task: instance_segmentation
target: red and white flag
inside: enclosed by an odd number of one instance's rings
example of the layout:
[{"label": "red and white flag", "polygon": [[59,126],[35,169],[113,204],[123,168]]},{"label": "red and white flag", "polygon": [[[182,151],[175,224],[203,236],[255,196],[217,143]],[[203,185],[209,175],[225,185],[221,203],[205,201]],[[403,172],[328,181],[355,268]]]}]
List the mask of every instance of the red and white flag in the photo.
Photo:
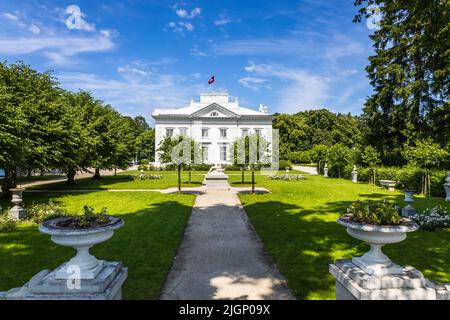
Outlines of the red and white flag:
[{"label": "red and white flag", "polygon": [[214,75],[208,80],[208,84],[211,84],[215,82],[215,76]]}]

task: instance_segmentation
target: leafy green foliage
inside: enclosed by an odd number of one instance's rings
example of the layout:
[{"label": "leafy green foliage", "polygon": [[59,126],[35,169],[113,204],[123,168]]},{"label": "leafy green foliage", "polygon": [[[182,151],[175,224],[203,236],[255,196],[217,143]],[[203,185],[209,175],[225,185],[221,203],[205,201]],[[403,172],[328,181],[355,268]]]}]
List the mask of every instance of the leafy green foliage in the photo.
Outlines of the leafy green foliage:
[{"label": "leafy green foliage", "polygon": [[448,15],[449,9],[448,0],[411,1],[397,0],[382,1],[378,0],[355,0],[355,6],[361,6],[354,22],[358,22],[369,15],[367,6],[378,5],[382,16],[380,28],[371,35],[375,54],[369,58],[369,64],[366,69],[374,91],[365,103],[363,117],[368,125],[367,137],[369,142],[384,154],[405,143],[427,137],[431,138],[442,147],[450,148],[450,106],[449,99],[450,77],[448,41],[449,35]]},{"label": "leafy green foliage", "polygon": [[[132,118],[123,116],[111,107],[93,98],[91,94],[83,91],[72,93],[58,88],[56,80],[49,72],[40,73],[21,62],[14,64],[3,62],[0,66],[0,168],[5,169],[5,177],[1,188],[6,191],[15,186],[17,171],[28,171],[36,169],[57,168],[67,172],[69,182],[74,183],[73,179],[77,170],[84,170],[88,168],[104,169],[123,168],[127,167],[135,156],[136,138],[149,129],[143,117]],[[142,137],[137,145],[151,150],[151,135]]]},{"label": "leafy green foliage", "polygon": [[51,201],[48,203],[34,203],[26,206],[27,214],[27,219],[32,221],[35,223],[41,223],[47,220],[60,217],[66,216],[67,214],[66,210],[58,204]]},{"label": "leafy green foliage", "polygon": [[385,201],[375,202],[369,202],[365,203],[360,201],[356,201],[347,209],[347,213],[350,214],[351,219],[357,222],[376,225],[396,225],[400,223],[400,208],[397,206],[392,204]]},{"label": "leafy green foliage", "polygon": [[340,143],[350,147],[356,146],[362,143],[362,124],[359,118],[350,115],[340,114],[335,114],[326,109],[312,110],[297,113],[293,115],[281,114],[276,114],[273,123],[273,129],[279,129],[280,147],[280,158],[295,160],[290,156],[294,152],[311,150],[315,145],[324,145],[329,146]]},{"label": "leafy green foliage", "polygon": [[354,161],[354,154],[353,150],[346,146],[342,144],[337,144],[329,148],[327,154],[327,160],[330,170],[330,175],[333,176],[341,177],[348,174],[351,170],[352,165]]}]

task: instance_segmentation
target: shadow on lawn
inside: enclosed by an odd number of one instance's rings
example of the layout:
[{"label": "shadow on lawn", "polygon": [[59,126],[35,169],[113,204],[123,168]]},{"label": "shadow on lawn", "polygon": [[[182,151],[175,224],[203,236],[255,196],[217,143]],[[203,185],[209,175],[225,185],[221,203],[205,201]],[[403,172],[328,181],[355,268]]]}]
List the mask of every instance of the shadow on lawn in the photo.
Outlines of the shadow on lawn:
[{"label": "shadow on lawn", "polygon": [[[175,201],[165,201],[160,203],[149,203],[147,208],[140,210],[117,215],[124,219],[125,223],[124,227],[116,231],[114,236],[106,242],[95,246],[91,251],[97,258],[112,261],[122,261],[124,265],[129,268],[129,275],[123,289],[124,299],[157,299],[161,288],[181,240],[186,224],[192,208]],[[51,241],[49,236],[39,233],[37,224],[28,226],[22,226],[17,230],[0,234],[0,287],[0,291],[21,286],[42,269],[52,269],[71,258],[75,253],[73,249],[56,245]]]},{"label": "shadow on lawn", "polygon": [[[339,215],[344,213],[352,201],[344,201],[328,202],[324,205],[305,210],[301,206],[274,201],[261,202],[244,206],[265,246],[269,253],[273,257],[281,272],[287,278],[289,286],[298,299],[335,299],[334,278],[328,273],[328,265],[338,259],[348,259],[354,256],[359,256],[368,250],[368,246],[362,242],[351,237],[347,234],[345,228],[335,222]],[[394,262],[403,265],[411,265],[421,271],[432,280],[443,282],[450,282],[449,270],[450,262],[450,231],[433,232],[418,231],[409,234],[407,239],[400,243],[386,246],[383,250]]]},{"label": "shadow on lawn", "polygon": [[305,210],[300,206],[274,201],[267,201],[249,205],[245,208],[266,248],[274,259],[282,274],[287,278],[289,286],[298,299],[309,299],[313,298],[334,299],[334,280],[328,271],[328,265],[338,258],[349,257],[353,254],[360,253],[364,245],[348,236],[343,228],[333,221],[325,221],[318,218],[311,219],[306,216],[313,213],[317,214],[317,211]]},{"label": "shadow on lawn", "polygon": [[[152,189],[164,189],[168,187],[177,187],[177,181],[175,175],[163,175],[161,179],[137,181],[129,180],[128,176],[122,175],[118,175],[116,176],[105,176],[98,179],[94,179],[91,177],[77,179],[75,184],[68,184],[64,181],[36,186],[29,187],[29,189],[54,190],[108,190],[111,186],[115,185],[113,189],[120,189],[117,184],[123,183],[123,189],[139,189],[139,187],[128,184],[135,182],[135,184],[151,184],[153,181],[156,185]],[[203,185],[201,181],[192,181],[189,184],[187,175],[183,175],[181,179],[182,186],[187,187],[194,187]],[[192,176],[192,179],[198,179],[200,176]]]}]

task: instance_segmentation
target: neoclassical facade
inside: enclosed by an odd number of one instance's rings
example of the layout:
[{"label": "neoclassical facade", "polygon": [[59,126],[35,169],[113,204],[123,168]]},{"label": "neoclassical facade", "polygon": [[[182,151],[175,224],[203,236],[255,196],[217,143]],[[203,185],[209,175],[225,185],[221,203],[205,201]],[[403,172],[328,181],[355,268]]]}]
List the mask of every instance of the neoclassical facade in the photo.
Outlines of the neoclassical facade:
[{"label": "neoclassical facade", "polygon": [[[185,107],[172,109],[155,109],[152,115],[155,121],[155,145],[157,150],[163,138],[170,136],[177,136],[182,135],[190,137],[201,144],[203,156],[203,162],[211,164],[231,164],[230,151],[233,141],[240,137],[255,133],[262,135],[267,141],[272,141],[272,124],[273,116],[269,114],[266,106],[261,104],[258,111],[240,106],[238,100],[230,101],[229,93],[206,93],[200,95],[200,101],[191,100],[190,105]],[[160,165],[159,155],[157,151],[155,153],[155,160],[156,164]]]}]

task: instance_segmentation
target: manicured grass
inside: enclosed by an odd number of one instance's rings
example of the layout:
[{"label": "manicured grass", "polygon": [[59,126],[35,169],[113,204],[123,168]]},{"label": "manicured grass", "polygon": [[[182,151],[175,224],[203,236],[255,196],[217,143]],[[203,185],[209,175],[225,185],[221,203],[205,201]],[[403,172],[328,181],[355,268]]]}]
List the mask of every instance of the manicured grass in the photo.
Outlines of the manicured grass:
[{"label": "manicured grass", "polygon": [[[69,185],[64,181],[51,184],[30,187],[30,189],[53,190],[57,189],[62,190],[92,190],[123,189],[163,189],[171,187],[176,187],[178,183],[177,175],[171,174],[158,173],[161,175],[161,179],[143,180],[124,180],[123,175],[113,176],[105,176],[100,179],[87,178],[76,180],[76,185]],[[192,187],[201,186],[204,178],[204,175],[191,175],[191,183],[188,183],[188,175],[184,173],[181,177],[182,181],[182,186],[187,187]]]},{"label": "manicured grass", "polygon": [[[348,235],[345,228],[336,223],[336,219],[346,212],[346,208],[356,199],[375,200],[385,199],[404,206],[404,194],[398,191],[390,192],[377,187],[365,184],[354,184],[348,180],[338,179],[330,179],[309,175],[306,180],[293,182],[267,180],[267,177],[258,177],[258,184],[271,190],[272,194],[241,194],[240,198],[251,220],[268,251],[274,259],[282,274],[287,278],[289,286],[298,299],[335,299],[334,278],[328,273],[328,265],[336,260],[360,255],[368,250],[368,246]],[[386,246],[383,250],[395,263],[412,265],[423,272],[429,279],[442,282],[450,282],[450,230],[436,232],[418,231],[408,234],[408,238],[403,242]],[[450,209],[450,204],[442,199],[427,199],[423,197],[416,197],[415,207],[419,210],[439,204]]]},{"label": "manicured grass", "polygon": [[[145,170],[144,173],[147,174],[162,174],[177,175],[177,171],[175,170],[169,170],[171,171],[165,170]],[[118,173],[118,175],[137,175],[141,172],[138,170],[131,170],[127,171]],[[203,175],[209,172],[207,171],[199,171],[191,170],[191,175]],[[187,170],[182,170],[180,174],[185,175],[187,176],[189,171]]]},{"label": "manicured grass", "polygon": [[[97,192],[84,194],[51,194],[45,195],[25,194],[26,202],[46,202],[50,200],[59,202],[73,212],[80,211],[86,203],[99,211],[103,207],[108,207],[108,214],[119,216],[125,220],[125,226],[115,232],[113,238],[104,243],[95,246],[91,251],[97,258],[112,261],[122,261],[129,269],[129,275],[123,289],[123,299],[157,299],[162,285],[178,247],[194,201],[194,195],[178,194],[167,195],[156,193]],[[39,232],[36,225],[32,223],[21,223],[15,231],[5,232],[0,233],[0,291],[21,286],[40,270],[54,268],[74,255],[74,249],[59,246],[50,241],[50,237]]]}]

